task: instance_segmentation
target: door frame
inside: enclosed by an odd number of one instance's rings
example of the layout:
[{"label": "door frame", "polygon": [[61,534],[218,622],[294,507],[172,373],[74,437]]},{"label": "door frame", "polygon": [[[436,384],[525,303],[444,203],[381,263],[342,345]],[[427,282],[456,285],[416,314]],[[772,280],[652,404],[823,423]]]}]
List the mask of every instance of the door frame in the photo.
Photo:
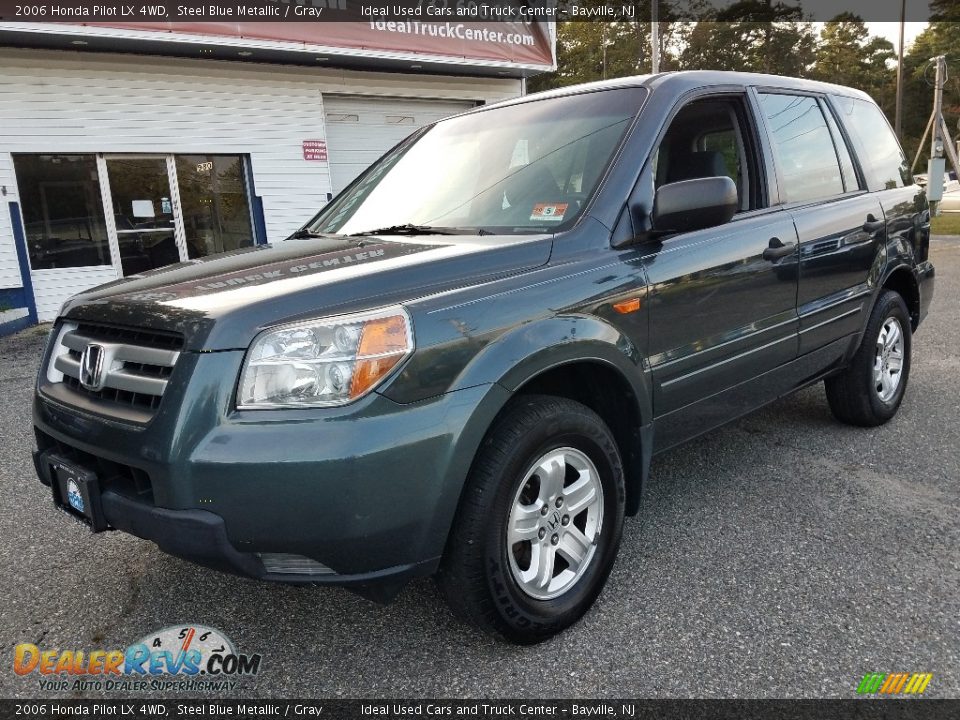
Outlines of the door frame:
[{"label": "door frame", "polygon": [[137,160],[161,160],[165,162],[174,221],[174,237],[180,260],[182,262],[189,260],[186,246],[185,233],[176,168],[175,156],[171,154],[153,154],[97,153],[97,166],[109,245],[112,263],[118,278],[123,277],[123,273],[118,234],[113,208],[112,195],[110,184],[108,162],[114,159]]}]

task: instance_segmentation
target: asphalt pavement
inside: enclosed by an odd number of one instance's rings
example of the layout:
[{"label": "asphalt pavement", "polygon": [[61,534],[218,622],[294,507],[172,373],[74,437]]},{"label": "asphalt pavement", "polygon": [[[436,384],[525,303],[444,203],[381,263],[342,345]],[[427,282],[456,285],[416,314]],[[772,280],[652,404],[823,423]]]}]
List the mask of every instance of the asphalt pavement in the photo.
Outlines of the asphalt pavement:
[{"label": "asphalt pavement", "polygon": [[0,340],[0,446],[0,569],[2,573],[0,697],[73,697],[70,692],[41,691],[36,674],[21,678],[11,671],[14,646],[22,642],[63,649],[121,649],[150,632],[181,623],[199,623],[221,629],[242,652],[262,654],[261,672],[224,697],[488,697],[492,698],[851,697],[867,672],[932,672],[926,696],[960,698],[960,238],[936,238],[932,250],[938,284],[931,314],[915,338],[911,381],[899,416],[881,429],[843,427],[832,419],[820,384],[656,459],[641,516],[627,521],[620,555],[605,591],[583,621],[559,637],[537,647],[517,648],[479,634],[455,621],[429,579],[412,583],[392,605],[382,608],[344,590],[273,585],[217,573],[165,555],[152,544],[120,533],[92,534],[52,507],[48,490],[36,480],[31,464],[30,395],[46,331],[37,328]]}]

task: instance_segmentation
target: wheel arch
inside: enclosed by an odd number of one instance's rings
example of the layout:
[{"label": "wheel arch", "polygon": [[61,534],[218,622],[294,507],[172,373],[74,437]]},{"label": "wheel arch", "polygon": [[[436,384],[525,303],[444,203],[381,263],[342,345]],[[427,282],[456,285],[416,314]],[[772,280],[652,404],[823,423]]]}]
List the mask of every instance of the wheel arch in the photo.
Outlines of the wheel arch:
[{"label": "wheel arch", "polygon": [[884,290],[891,290],[900,294],[906,304],[910,318],[912,330],[916,331],[920,321],[921,309],[921,303],[919,285],[913,269],[907,265],[898,265],[888,272],[880,286],[880,293]]},{"label": "wheel arch", "polygon": [[603,420],[614,436],[624,467],[626,491],[626,515],[636,515],[640,508],[643,486],[649,474],[652,438],[651,426],[643,422],[639,400],[632,385],[617,367],[594,357],[562,363],[546,369],[529,378],[514,391],[513,397],[535,394],[567,398],[590,408]]},{"label": "wheel arch", "polygon": [[[627,512],[632,515],[638,512],[642,486],[648,476],[652,446],[652,398],[648,372],[643,361],[643,354],[630,338],[616,327],[596,315],[567,314],[554,316],[520,326],[486,347],[465,369],[458,382],[462,387],[482,379],[506,389],[511,395],[538,393],[563,397],[580,402],[593,410],[607,423],[614,435],[624,463],[628,490]],[[489,431],[504,409],[505,402],[484,432]]]}]

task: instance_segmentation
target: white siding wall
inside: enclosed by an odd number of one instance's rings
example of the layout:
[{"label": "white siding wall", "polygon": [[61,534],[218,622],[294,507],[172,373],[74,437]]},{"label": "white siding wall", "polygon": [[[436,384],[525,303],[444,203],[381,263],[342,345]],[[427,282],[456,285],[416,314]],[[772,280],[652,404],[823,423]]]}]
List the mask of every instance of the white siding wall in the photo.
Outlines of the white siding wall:
[{"label": "white siding wall", "polygon": [[[269,241],[279,241],[312,216],[326,202],[326,194],[332,190],[327,163],[303,161],[302,141],[325,138],[322,94],[326,92],[492,102],[519,94],[519,80],[464,78],[356,72],[218,62],[28,50],[0,49],[0,182],[15,194],[9,152],[97,153],[229,153],[250,155],[257,194],[262,197]],[[113,277],[110,267],[34,272],[35,291],[40,319],[51,319],[64,298]],[[12,243],[9,221],[0,216],[0,288],[4,286]]]},{"label": "white siding wall", "polygon": [[301,140],[323,133],[323,115],[318,91],[308,83],[290,83],[277,76],[269,80],[235,79],[143,72],[134,66],[129,69],[58,65],[23,66],[3,62],[0,74],[0,147],[10,152],[221,153],[250,153],[257,189],[263,199],[269,237],[280,236],[296,228],[329,192],[329,176],[325,164],[303,162]]},{"label": "white siding wall", "polygon": [[14,244],[8,203],[17,200],[11,156],[7,153],[0,151],[0,188],[7,187],[7,196],[0,195],[0,289],[18,288],[22,286],[22,282],[16,249]]},{"label": "white siding wall", "polygon": [[112,265],[102,266],[37,270],[32,272],[32,279],[39,322],[54,320],[63,302],[76,293],[117,279],[118,274]]}]

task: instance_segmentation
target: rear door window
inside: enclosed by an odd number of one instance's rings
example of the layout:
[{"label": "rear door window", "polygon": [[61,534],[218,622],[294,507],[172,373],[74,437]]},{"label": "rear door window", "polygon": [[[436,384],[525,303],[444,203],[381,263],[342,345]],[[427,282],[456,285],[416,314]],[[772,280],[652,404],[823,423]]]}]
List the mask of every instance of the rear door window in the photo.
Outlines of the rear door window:
[{"label": "rear door window", "polygon": [[826,120],[816,98],[797,95],[762,93],[759,96],[780,169],[782,182],[781,197],[788,203],[812,202],[844,194],[844,184],[841,168]]},{"label": "rear door window", "polygon": [[835,102],[839,109],[845,125],[857,136],[861,148],[862,164],[871,190],[891,189],[913,184],[906,158],[900,145],[887,119],[876,105],[869,101],[843,97],[835,97]]},{"label": "rear door window", "polygon": [[836,122],[828,106],[822,106],[823,111],[828,123],[840,161],[843,175],[844,184],[846,192],[853,192],[862,189],[858,180],[848,145]]}]

